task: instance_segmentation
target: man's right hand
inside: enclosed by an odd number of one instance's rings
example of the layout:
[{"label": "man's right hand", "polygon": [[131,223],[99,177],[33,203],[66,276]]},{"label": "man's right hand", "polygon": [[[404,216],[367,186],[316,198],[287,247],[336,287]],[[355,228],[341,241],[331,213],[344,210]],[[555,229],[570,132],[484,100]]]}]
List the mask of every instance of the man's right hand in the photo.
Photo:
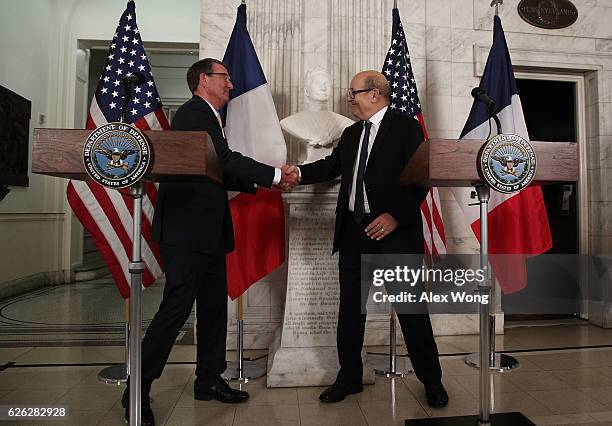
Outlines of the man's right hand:
[{"label": "man's right hand", "polygon": [[297,166],[291,165],[283,165],[281,168],[281,180],[279,186],[284,190],[289,190],[293,188],[298,185],[300,181],[299,174]]}]

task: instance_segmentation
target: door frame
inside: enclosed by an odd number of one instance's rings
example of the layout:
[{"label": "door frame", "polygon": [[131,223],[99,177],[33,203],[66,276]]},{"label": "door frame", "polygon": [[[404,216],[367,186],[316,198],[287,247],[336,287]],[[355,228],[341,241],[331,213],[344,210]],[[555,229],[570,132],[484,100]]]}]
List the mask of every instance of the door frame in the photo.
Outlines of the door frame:
[{"label": "door frame", "polygon": [[586,163],[587,159],[586,110],[585,75],[581,73],[557,73],[541,71],[531,69],[529,70],[521,70],[513,72],[516,79],[557,81],[574,83],[575,97],[575,104],[576,142],[578,146],[578,165],[579,171],[578,182],[576,183],[577,197],[578,237],[578,254],[583,255],[589,253],[588,227],[589,223],[587,176],[588,172]]},{"label": "door frame", "polygon": [[[577,197],[578,239],[578,255],[589,255],[589,200],[587,184],[588,175],[587,164],[586,103],[585,81],[586,75],[578,72],[555,72],[531,69],[514,71],[515,78],[531,80],[541,80],[567,82],[574,83],[574,92],[575,98],[574,102],[576,130],[576,142],[578,146],[578,182],[576,183]],[[583,297],[580,301],[579,308],[579,318],[588,319],[589,307],[587,297]],[[581,294],[588,295],[588,278],[585,280],[579,280],[578,284]],[[581,275],[587,272],[582,270]]]}]

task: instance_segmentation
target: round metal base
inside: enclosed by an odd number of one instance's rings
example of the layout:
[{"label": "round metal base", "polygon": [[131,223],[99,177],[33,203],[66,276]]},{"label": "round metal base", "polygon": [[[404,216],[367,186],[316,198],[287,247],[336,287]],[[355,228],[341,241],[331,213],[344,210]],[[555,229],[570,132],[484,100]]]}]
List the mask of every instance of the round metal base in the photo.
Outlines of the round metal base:
[{"label": "round metal base", "polygon": [[376,375],[388,377],[386,378],[400,378],[405,376],[407,374],[405,374],[401,372],[386,371],[382,370],[376,369],[374,371]]},{"label": "round metal base", "polygon": [[[519,362],[513,357],[505,354],[499,353],[495,353],[494,360],[493,364],[490,366],[490,370],[500,372],[507,372],[515,369],[519,367]],[[480,368],[480,353],[474,353],[465,357],[465,362],[469,365],[476,368]]]},{"label": "round metal base", "polygon": [[366,364],[367,368],[373,368],[376,375],[384,376],[389,378],[402,377],[413,373],[413,369],[409,367],[408,358],[406,357],[396,357],[395,371],[391,370],[390,355],[386,354],[368,354]]},{"label": "round metal base", "polygon": [[489,416],[490,421],[486,422],[481,421],[478,415],[458,416],[419,419],[409,419],[405,420],[405,426],[492,426],[535,426],[535,424],[525,416],[519,412],[510,412],[506,413],[494,413]]},{"label": "round metal base", "polygon": [[116,364],[106,368],[102,370],[98,373],[98,380],[105,384],[120,385],[126,383],[128,377],[126,364]]},{"label": "round metal base", "polygon": [[250,360],[243,360],[243,367],[242,376],[240,375],[237,362],[227,362],[228,368],[220,375],[227,380],[238,381],[246,383],[250,381],[266,375],[267,371],[267,359],[263,358],[264,359]]}]

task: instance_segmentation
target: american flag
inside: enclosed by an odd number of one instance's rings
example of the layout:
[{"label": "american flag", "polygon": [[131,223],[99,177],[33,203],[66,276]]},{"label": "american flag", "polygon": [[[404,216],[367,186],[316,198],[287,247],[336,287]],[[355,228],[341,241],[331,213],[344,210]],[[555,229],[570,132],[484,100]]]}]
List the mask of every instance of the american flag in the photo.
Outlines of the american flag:
[{"label": "american flag", "polygon": [[[139,72],[144,78],[144,83],[133,88],[133,97],[127,106],[127,122],[132,123],[141,130],[166,130],[169,126],[153,78],[136,21],[135,5],[134,1],[128,1],[126,9],[121,17],[108,52],[106,62],[90,107],[86,125],[87,129],[94,129],[106,123],[121,121],[121,113],[125,94],[121,79]],[[75,214],[91,236],[108,267],[123,297],[128,299],[130,292],[130,277],[128,266],[132,254],[133,199],[116,190],[107,189],[95,183],[70,180],[67,189],[67,198]],[[142,232],[142,258],[146,266],[143,276],[143,287],[150,286],[162,273],[159,249],[151,239],[151,226],[158,188],[152,183],[145,183],[145,195],[143,199]]]},{"label": "american flag", "polygon": [[[412,69],[409,52],[398,9],[394,8],[392,12],[393,19],[392,28],[392,41],[386,57],[382,72],[386,77],[391,87],[391,101],[390,108],[398,113],[415,117],[421,124],[425,139],[429,138],[423,117],[421,105],[417,91],[416,81]],[[446,253],[446,247],[444,227],[440,209],[441,205],[437,188],[431,188],[421,206],[423,224],[425,251],[426,258],[435,263],[441,255]]]}]

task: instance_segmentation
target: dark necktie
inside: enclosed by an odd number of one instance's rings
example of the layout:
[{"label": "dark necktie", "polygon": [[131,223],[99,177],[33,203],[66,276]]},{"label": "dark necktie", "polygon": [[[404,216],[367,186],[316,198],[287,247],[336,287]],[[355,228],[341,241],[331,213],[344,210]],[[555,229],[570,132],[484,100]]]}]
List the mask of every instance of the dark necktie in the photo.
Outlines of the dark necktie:
[{"label": "dark necktie", "polygon": [[368,121],[365,124],[365,128],[364,135],[361,147],[359,159],[356,179],[354,212],[353,213],[354,220],[358,223],[362,222],[365,216],[364,193],[364,178],[367,160],[370,131],[372,123]]}]

